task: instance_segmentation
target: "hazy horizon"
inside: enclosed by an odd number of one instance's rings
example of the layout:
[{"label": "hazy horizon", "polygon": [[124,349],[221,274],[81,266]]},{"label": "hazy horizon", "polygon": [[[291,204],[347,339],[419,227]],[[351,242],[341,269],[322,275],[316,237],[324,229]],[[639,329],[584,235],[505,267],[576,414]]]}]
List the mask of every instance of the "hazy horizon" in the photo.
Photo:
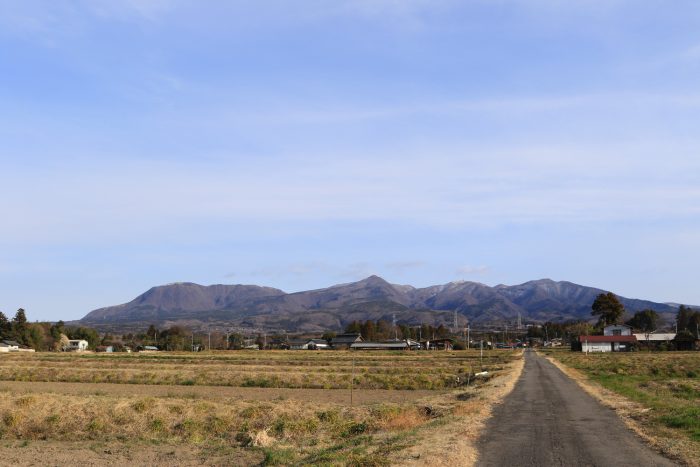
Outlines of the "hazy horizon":
[{"label": "hazy horizon", "polygon": [[610,290],[625,297],[700,305],[696,271],[700,258],[700,3],[614,0],[608,2],[520,0],[495,1],[407,0],[269,1],[198,2],[182,0],[56,2],[29,0],[0,4],[0,138],[0,310],[10,316],[22,306],[31,320],[78,319],[95,308],[127,302],[153,286],[174,282],[259,284],[291,291],[320,288],[377,274],[393,283],[427,286],[462,279],[494,285],[549,278]]}]

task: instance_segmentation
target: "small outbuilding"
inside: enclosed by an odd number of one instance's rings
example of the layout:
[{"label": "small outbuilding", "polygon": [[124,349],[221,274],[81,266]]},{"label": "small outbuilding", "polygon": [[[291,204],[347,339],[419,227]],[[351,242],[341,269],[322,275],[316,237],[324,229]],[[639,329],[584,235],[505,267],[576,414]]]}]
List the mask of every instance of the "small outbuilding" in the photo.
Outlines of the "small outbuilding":
[{"label": "small outbuilding", "polygon": [[81,352],[87,350],[89,344],[87,340],[79,339],[68,340],[67,344],[63,350],[66,351],[76,351]]},{"label": "small outbuilding", "polygon": [[308,340],[307,347],[310,350],[326,350],[330,349],[330,345],[327,343],[329,342],[324,339],[315,339]]},{"label": "small outbuilding", "polygon": [[10,340],[4,340],[0,349],[1,352],[15,352],[19,351],[20,345],[18,342]]},{"label": "small outbuilding", "polygon": [[664,348],[664,346],[668,346],[672,345],[674,340],[676,336],[676,333],[635,333],[634,335],[636,338],[638,343],[643,344],[649,349],[654,348]]},{"label": "small outbuilding", "polygon": [[613,352],[630,351],[637,342],[635,335],[597,335],[593,336],[583,335],[578,337],[582,352]]}]

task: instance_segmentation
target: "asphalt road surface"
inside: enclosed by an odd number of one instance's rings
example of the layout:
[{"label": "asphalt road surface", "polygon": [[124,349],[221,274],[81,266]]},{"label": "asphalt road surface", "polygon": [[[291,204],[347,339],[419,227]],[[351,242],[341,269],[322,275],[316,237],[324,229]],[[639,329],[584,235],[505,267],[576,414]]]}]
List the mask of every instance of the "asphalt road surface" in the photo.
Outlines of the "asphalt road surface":
[{"label": "asphalt road surface", "polygon": [[479,466],[601,466],[671,466],[675,464],[644,445],[641,440],[628,429],[612,410],[606,408],[582,390],[577,384],[544,358],[531,351],[526,351],[524,370],[512,393],[495,410],[479,442]]}]

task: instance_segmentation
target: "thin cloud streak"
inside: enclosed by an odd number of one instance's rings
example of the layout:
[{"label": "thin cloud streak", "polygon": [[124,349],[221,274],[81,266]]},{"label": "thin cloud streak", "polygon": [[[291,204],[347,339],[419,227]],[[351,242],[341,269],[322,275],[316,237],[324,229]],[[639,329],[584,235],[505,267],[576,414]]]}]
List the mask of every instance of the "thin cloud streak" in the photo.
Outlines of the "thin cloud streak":
[{"label": "thin cloud streak", "polygon": [[[300,166],[297,160],[277,161],[275,166],[223,167],[216,171],[152,163],[117,167],[92,173],[42,173],[32,169],[33,174],[10,173],[0,178],[4,195],[0,207],[6,219],[12,219],[16,228],[0,232],[0,241],[15,243],[82,241],[91,238],[118,238],[139,235],[153,236],[193,223],[252,223],[295,224],[344,221],[349,222],[392,221],[430,226],[434,229],[464,229],[534,222],[566,223],[628,221],[670,218],[690,218],[700,214],[700,187],[691,179],[684,179],[683,174],[697,169],[697,162],[677,163],[667,174],[663,168],[656,177],[647,171],[657,163],[637,158],[637,166],[620,175],[615,169],[635,160],[633,153],[616,161],[616,156],[601,154],[575,162],[576,156],[559,161],[546,154],[539,159],[534,152],[521,159],[516,153],[489,160],[472,157],[446,156],[431,159],[421,155],[404,158],[401,163],[389,160],[336,160],[316,165],[311,160]],[[24,190],[25,181],[32,179],[32,191]],[[26,195],[11,202],[12,194],[22,192]],[[361,177],[362,173],[376,174],[371,177]],[[504,163],[510,163],[510,168],[501,169]]]}]

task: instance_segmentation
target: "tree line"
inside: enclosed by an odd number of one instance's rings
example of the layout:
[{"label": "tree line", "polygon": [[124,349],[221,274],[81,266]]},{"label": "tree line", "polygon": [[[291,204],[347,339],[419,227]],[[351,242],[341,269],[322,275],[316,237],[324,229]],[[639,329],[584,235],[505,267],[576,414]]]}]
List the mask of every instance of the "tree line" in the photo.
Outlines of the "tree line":
[{"label": "tree line", "polygon": [[[600,330],[604,327],[613,324],[620,324],[625,313],[625,309],[623,305],[613,293],[608,292],[599,294],[592,305],[592,315],[598,317],[596,328]],[[676,333],[682,336],[691,337],[696,339],[700,339],[700,311],[684,305],[680,305],[676,317],[675,323]],[[635,313],[631,318],[623,323],[645,333],[649,333],[657,331],[661,324],[659,315],[655,310],[649,309],[645,309]]]},{"label": "tree line", "polygon": [[31,323],[27,321],[26,313],[23,308],[19,308],[11,320],[2,312],[0,312],[0,340],[14,341],[23,346],[32,348],[38,351],[61,350],[66,345],[68,339],[83,339],[88,341],[89,347],[94,349],[102,341],[98,332],[92,328],[67,326],[61,321],[55,323],[41,322]]},{"label": "tree line", "polygon": [[451,331],[442,324],[436,327],[431,325],[423,324],[420,326],[411,326],[404,324],[399,324],[395,326],[391,323],[385,320],[367,320],[363,322],[355,320],[347,325],[344,331],[347,333],[358,333],[362,335],[363,339],[370,341],[383,340],[387,340],[395,338],[404,339],[428,339],[445,338],[451,335]]}]

